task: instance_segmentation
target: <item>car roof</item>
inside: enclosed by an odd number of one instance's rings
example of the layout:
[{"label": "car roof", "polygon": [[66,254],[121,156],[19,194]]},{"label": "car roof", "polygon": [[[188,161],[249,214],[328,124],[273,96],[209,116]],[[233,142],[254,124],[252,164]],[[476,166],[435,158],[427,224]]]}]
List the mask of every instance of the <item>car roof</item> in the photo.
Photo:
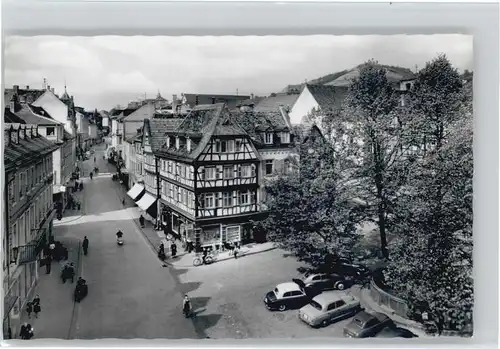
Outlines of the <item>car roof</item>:
[{"label": "car roof", "polygon": [[359,320],[364,323],[365,323],[374,318],[376,317],[374,315],[369,313],[365,311],[360,311],[362,312],[357,313],[354,318]]},{"label": "car roof", "polygon": [[310,280],[311,282],[313,278],[317,276],[319,276],[328,275],[325,273],[313,273],[315,274],[311,274],[304,279],[304,281]]},{"label": "car roof", "polygon": [[280,294],[284,294],[285,292],[296,291],[301,291],[301,289],[297,283],[293,282],[285,282],[287,283],[282,283],[277,285],[276,287],[279,290]]},{"label": "car roof", "polygon": [[328,304],[332,302],[340,300],[344,300],[346,303],[354,301],[356,299],[352,296],[348,295],[343,292],[339,291],[326,291],[314,297],[313,300],[322,305]]}]

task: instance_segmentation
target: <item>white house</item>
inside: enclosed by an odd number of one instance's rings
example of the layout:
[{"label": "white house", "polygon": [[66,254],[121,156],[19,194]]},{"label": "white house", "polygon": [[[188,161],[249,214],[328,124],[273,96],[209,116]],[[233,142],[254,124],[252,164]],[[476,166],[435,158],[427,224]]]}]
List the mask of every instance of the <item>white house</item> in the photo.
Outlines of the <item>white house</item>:
[{"label": "white house", "polygon": [[347,87],[342,87],[322,85],[316,85],[306,84],[296,101],[292,107],[289,113],[291,124],[298,125],[296,124],[310,123],[310,117],[313,113],[330,112],[335,110],[339,110],[347,92]]},{"label": "white house", "polygon": [[[64,124],[55,120],[48,112],[41,107],[31,106],[27,104],[19,104],[11,102],[5,112],[4,117],[4,121],[9,122],[23,123],[37,125],[38,134],[60,146],[52,152],[52,166],[51,170],[53,175],[52,185],[53,202],[60,202],[63,212],[68,198],[69,192],[64,189],[68,183],[74,170],[74,164],[72,156],[72,144],[70,135],[65,131]],[[13,115],[21,120],[12,120]]]},{"label": "white house", "polygon": [[73,97],[69,97],[65,87],[65,91],[62,97],[60,99],[52,90],[48,89],[31,105],[37,107],[41,107],[56,121],[64,125],[64,131],[66,131],[67,142],[71,143],[71,154],[67,164],[71,169],[68,176],[62,179],[61,182],[64,183],[69,182],[71,173],[77,167],[77,158],[76,154],[77,144],[77,134],[75,120],[74,102]]}]

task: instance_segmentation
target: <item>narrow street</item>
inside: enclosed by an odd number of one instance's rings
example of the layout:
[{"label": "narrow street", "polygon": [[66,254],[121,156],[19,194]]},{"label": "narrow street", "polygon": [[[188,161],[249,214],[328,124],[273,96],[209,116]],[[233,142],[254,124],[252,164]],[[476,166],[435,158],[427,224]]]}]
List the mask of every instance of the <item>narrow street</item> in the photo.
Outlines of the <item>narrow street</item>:
[{"label": "narrow street", "polygon": [[[111,175],[114,171],[113,166],[103,160],[104,146],[99,145],[95,154],[100,171],[99,175],[92,180],[87,177],[94,164],[93,156],[84,163],[84,183],[82,209],[83,216],[57,226],[57,234],[82,240],[86,235],[90,242],[88,255],[81,258],[80,272],[89,284],[89,295],[75,308],[70,337],[74,339],[118,338],[122,339],[139,338],[167,338],[171,339],[186,338],[198,338],[192,322],[182,317],[182,294],[168,268],[163,268],[143,236],[134,223],[133,218],[138,212],[133,208],[125,208],[121,201],[125,195],[125,190],[120,188],[118,183],[111,180]],[[116,232],[119,230],[123,231],[125,244],[121,247],[116,244]]]}]

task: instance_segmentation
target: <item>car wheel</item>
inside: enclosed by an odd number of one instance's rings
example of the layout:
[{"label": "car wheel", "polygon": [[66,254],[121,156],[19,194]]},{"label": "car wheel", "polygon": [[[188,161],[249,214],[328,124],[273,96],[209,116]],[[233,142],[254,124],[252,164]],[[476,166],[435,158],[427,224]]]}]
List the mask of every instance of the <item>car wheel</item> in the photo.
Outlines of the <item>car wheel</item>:
[{"label": "car wheel", "polygon": [[281,304],[278,308],[279,311],[285,311],[286,309],[286,305],[285,304]]},{"label": "car wheel", "polygon": [[345,287],[343,283],[341,282],[337,284],[337,289],[340,290],[344,290]]},{"label": "car wheel", "polygon": [[324,320],[321,322],[321,326],[323,327],[327,327],[329,325],[329,321],[328,320]]}]

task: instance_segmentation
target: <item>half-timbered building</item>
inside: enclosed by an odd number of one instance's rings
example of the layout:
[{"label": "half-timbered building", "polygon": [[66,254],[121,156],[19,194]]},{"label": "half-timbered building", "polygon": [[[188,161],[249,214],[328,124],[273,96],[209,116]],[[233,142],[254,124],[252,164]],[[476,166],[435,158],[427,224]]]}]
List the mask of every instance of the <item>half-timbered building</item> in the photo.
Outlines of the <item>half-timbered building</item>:
[{"label": "half-timbered building", "polygon": [[152,138],[153,151],[158,160],[158,172],[161,191],[159,208],[162,221],[168,231],[195,242],[194,229],[200,227],[199,241],[201,245],[218,245],[227,241],[243,241],[251,235],[251,220],[256,219],[259,213],[258,204],[259,170],[260,156],[249,135],[235,120],[224,103],[196,106],[185,118],[155,119],[145,123],[145,129],[149,127]]}]

